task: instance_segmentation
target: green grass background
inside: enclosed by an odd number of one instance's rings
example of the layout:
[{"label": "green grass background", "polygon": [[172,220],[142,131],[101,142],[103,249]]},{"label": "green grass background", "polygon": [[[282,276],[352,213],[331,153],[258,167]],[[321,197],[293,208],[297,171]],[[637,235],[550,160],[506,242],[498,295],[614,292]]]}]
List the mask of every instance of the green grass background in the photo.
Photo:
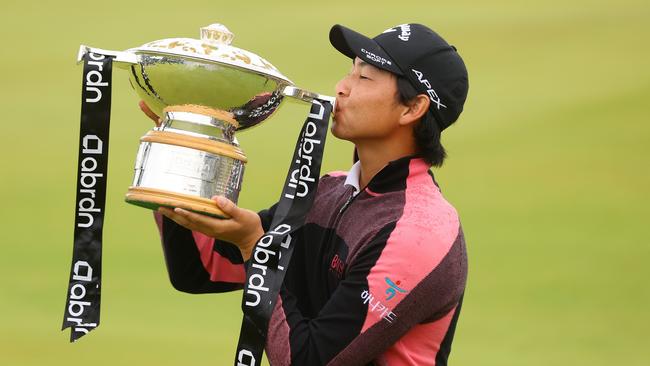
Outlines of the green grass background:
[{"label": "green grass background", "polygon": [[[79,43],[117,51],[167,37],[197,37],[199,26],[222,21],[236,34],[235,45],[262,55],[300,86],[329,95],[351,64],[330,46],[326,34],[333,23],[342,23],[371,36],[402,22],[419,22],[430,25],[458,47],[468,66],[471,87],[462,119],[443,134],[450,158],[436,174],[445,194],[461,213],[469,250],[470,270],[465,303],[451,357],[453,365],[650,365],[650,268],[649,198],[650,106],[650,3],[646,1],[423,1],[401,2],[355,1],[298,2],[214,1],[111,1],[106,3],[86,1],[35,2],[4,0],[0,11],[0,101],[2,108],[0,207],[0,365],[53,365],[76,364],[117,365],[231,365],[240,320],[239,293],[196,296],[175,292],[168,282],[157,235],[150,212],[122,202],[130,182],[138,139],[151,125],[140,112],[124,71],[115,69],[106,225],[104,231],[102,326],[75,344],[68,344],[68,331],[60,332],[71,253],[82,67],[74,64]],[[249,159],[240,205],[253,209],[265,208],[277,199],[296,135],[307,111],[307,106],[288,102],[268,123],[238,136]],[[323,171],[348,169],[351,158],[351,144],[329,137]]]}]

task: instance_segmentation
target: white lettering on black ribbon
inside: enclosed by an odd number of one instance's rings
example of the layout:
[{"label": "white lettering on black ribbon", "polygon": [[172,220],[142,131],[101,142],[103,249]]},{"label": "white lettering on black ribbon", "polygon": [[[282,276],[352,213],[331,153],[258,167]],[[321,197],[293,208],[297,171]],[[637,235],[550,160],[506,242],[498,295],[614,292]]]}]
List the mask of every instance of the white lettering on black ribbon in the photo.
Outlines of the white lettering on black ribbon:
[{"label": "white lettering on black ribbon", "polygon": [[324,101],[314,100],[308,117],[303,126],[294,151],[293,157],[277,207],[269,230],[257,243],[250,259],[242,302],[243,317],[234,366],[254,366],[257,359],[261,361],[266,339],[269,319],[275,306],[280,288],[283,282],[293,249],[291,234],[303,225],[305,217],[310,209],[317,189],[328,123],[332,108],[331,104]]},{"label": "white lettering on black ribbon", "polygon": [[84,56],[84,61],[78,167],[73,252],[66,303],[64,313],[62,329],[71,328],[70,342],[74,342],[98,326],[100,318],[100,306],[102,237],[106,191],[111,97],[112,58],[101,54],[89,53]]}]

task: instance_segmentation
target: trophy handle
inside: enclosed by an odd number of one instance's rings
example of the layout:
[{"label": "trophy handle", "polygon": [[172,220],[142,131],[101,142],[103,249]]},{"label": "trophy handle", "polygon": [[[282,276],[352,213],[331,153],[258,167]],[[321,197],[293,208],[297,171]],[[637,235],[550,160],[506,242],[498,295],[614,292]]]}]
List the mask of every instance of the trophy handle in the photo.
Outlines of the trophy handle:
[{"label": "trophy handle", "polygon": [[137,63],[137,55],[133,53],[127,52],[117,51],[113,51],[96,48],[84,45],[81,45],[78,52],[77,59],[77,65],[82,61],[84,56],[89,53],[96,53],[114,57],[113,61],[118,64],[123,64],[120,66],[129,66]]},{"label": "trophy handle", "polygon": [[290,85],[285,87],[281,93],[285,96],[290,97],[307,102],[310,102],[315,99],[325,100],[331,103],[334,108],[335,104],[335,98],[333,97],[316,93]]}]

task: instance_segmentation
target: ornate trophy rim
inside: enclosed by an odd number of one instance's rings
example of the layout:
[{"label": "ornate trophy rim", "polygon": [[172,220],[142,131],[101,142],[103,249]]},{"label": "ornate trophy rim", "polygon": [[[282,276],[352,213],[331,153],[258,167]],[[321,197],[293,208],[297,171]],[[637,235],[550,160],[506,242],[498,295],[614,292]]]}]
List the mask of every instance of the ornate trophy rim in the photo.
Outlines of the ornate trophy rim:
[{"label": "ornate trophy rim", "polygon": [[254,56],[268,64],[271,68],[266,68],[256,65],[247,65],[245,66],[240,63],[224,58],[219,59],[192,52],[179,50],[173,51],[166,51],[148,45],[160,42],[169,42],[186,41],[197,42],[198,40],[190,38],[167,38],[148,43],[141,46],[128,49],[124,52],[132,53],[138,55],[144,54],[153,55],[179,57],[220,65],[224,65],[271,78],[280,83],[294,85],[293,81],[281,73],[269,62],[258,55],[248,51],[229,45],[220,45],[220,47],[227,47],[228,50],[234,50],[248,56]]},{"label": "ornate trophy rim", "polygon": [[[111,56],[118,65],[121,64],[133,65],[138,64],[138,54],[132,52],[108,50],[81,44],[79,47],[76,59],[77,64],[81,63],[85,55],[89,53],[96,53]],[[296,86],[286,77],[280,80],[288,80],[291,84],[284,87],[281,93],[284,96],[305,102],[310,102],[315,99],[327,100],[329,102],[334,106],[336,102],[336,98],[328,95],[313,92]],[[218,62],[201,58],[196,58],[196,60],[213,62],[218,64]],[[244,70],[254,72],[253,70],[243,68]],[[227,65],[229,66],[238,67],[233,65]],[[160,53],[160,55],[165,55],[164,53]]]}]

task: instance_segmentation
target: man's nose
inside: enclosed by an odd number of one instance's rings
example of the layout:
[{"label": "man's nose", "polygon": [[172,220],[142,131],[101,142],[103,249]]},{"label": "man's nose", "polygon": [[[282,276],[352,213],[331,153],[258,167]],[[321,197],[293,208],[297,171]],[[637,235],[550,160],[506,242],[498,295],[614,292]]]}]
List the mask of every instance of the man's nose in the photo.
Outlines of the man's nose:
[{"label": "man's nose", "polygon": [[348,76],[346,76],[340,80],[336,85],[335,89],[337,97],[338,96],[345,96],[349,95],[349,93]]}]

